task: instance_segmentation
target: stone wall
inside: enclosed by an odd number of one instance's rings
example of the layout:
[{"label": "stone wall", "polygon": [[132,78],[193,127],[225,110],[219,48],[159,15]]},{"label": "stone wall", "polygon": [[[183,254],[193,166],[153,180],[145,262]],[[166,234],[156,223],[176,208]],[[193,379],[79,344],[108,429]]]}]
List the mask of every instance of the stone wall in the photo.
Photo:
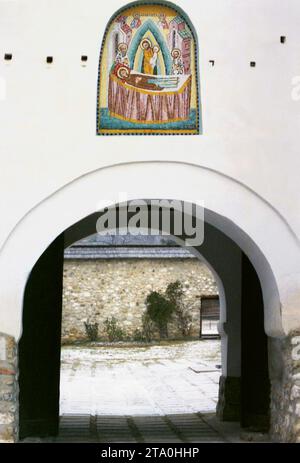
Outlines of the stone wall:
[{"label": "stone wall", "polygon": [[280,340],[270,340],[269,352],[270,374],[272,392],[271,393],[271,435],[274,441],[300,443],[300,330],[298,333],[294,332],[284,339]]},{"label": "stone wall", "polygon": [[13,338],[4,334],[0,333],[0,443],[11,443],[17,440],[18,430],[18,391],[16,379],[17,373],[17,353],[16,344]]},{"label": "stone wall", "polygon": [[[197,259],[191,258],[187,259],[127,259],[95,260],[65,260],[64,269],[64,285],[62,335],[63,342],[69,342],[86,338],[84,322],[88,320],[99,322],[99,333],[102,339],[106,337],[103,328],[103,321],[113,316],[119,321],[127,336],[132,336],[136,329],[141,329],[146,297],[152,290],[164,291],[169,283],[178,280],[182,282],[184,289],[184,300],[192,317],[192,336],[199,336],[199,295],[217,295],[217,286],[212,274],[206,266]],[[173,337],[178,337],[179,333],[176,323],[169,326],[169,334]]]},{"label": "stone wall", "polygon": [[239,377],[226,377],[222,375],[219,381],[219,393],[217,406],[216,413],[218,418],[222,421],[236,422],[240,421],[241,415],[241,381]]}]

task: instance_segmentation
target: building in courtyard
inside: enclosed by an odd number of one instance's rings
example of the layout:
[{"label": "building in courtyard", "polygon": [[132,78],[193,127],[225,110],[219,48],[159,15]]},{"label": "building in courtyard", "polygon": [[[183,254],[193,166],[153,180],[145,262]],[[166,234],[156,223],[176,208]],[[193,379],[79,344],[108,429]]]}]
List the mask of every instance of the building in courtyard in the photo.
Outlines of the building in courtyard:
[{"label": "building in courtyard", "polygon": [[[62,343],[69,343],[88,340],[85,323],[98,324],[99,332],[99,339],[106,340],[105,321],[114,318],[122,330],[122,339],[137,340],[143,338],[143,316],[146,311],[146,296],[155,290],[164,295],[168,284],[178,282],[182,285],[184,310],[187,318],[187,332],[183,332],[175,314],[168,328],[168,339],[194,338],[199,339],[200,335],[218,336],[217,324],[219,320],[218,309],[218,293],[217,284],[212,274],[205,264],[201,262],[186,248],[182,248],[164,237],[125,236],[112,238],[94,235],[76,243],[65,251],[62,323]],[[204,314],[205,319],[200,327],[201,315],[201,306],[207,306],[209,301],[214,302],[213,308],[217,309],[216,314]],[[159,338],[159,333],[153,332],[153,339]]]}]

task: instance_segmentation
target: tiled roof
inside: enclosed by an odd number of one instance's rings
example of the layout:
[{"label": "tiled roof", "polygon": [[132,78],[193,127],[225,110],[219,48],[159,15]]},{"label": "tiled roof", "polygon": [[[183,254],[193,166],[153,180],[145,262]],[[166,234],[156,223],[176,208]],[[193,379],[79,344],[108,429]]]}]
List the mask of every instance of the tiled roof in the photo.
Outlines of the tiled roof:
[{"label": "tiled roof", "polygon": [[115,235],[117,236],[111,235],[103,236],[99,234],[93,234],[75,243],[76,246],[90,246],[88,247],[97,246],[161,246],[171,246],[175,248],[176,244],[171,236],[167,235],[163,236],[159,235]]},{"label": "tiled roof", "polygon": [[65,250],[65,259],[88,260],[103,259],[107,260],[108,259],[190,259],[195,257],[187,248],[177,247],[158,247],[160,246],[152,247],[139,247],[131,246],[127,247],[101,246],[71,246]]},{"label": "tiled roof", "polygon": [[178,15],[170,22],[174,22],[178,24],[179,24],[185,21],[184,20],[180,15]]},{"label": "tiled roof", "polygon": [[182,29],[184,30],[179,30],[178,33],[181,37],[181,38],[185,39],[186,38],[190,38],[192,37],[190,32],[186,29]]},{"label": "tiled roof", "polygon": [[194,258],[188,247],[181,247],[175,243],[171,236],[149,235],[123,235],[111,236],[113,235],[102,236],[99,234],[94,234],[83,239],[77,242],[65,250],[65,258],[68,259],[185,259]]}]

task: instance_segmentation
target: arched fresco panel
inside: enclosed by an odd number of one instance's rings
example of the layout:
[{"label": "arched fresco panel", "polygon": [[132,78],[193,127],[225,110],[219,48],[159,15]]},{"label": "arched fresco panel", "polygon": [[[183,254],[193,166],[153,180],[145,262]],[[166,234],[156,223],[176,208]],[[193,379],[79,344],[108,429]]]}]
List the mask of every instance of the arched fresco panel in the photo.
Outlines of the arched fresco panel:
[{"label": "arched fresco panel", "polygon": [[197,42],[191,22],[182,11],[169,3],[159,2],[148,3],[144,2],[136,2],[120,10],[115,14],[108,24],[102,44],[99,71],[97,111],[97,135],[152,134],[199,134],[201,125],[199,92],[198,85]]}]

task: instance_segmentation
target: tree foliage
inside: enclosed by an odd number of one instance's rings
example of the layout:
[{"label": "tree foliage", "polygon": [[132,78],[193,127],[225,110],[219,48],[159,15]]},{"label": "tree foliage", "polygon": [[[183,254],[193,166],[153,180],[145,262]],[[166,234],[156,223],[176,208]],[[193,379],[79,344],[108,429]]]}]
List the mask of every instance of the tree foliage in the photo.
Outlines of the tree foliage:
[{"label": "tree foliage", "polygon": [[159,331],[161,339],[168,337],[168,323],[171,319],[175,308],[174,304],[167,299],[164,295],[156,291],[153,291],[147,296],[146,301],[147,313],[150,318],[155,324]]},{"label": "tree foliage", "polygon": [[182,283],[178,280],[174,282],[169,284],[166,290],[166,296],[169,300],[175,307],[174,311],[176,316],[178,327],[183,337],[189,336],[192,322],[192,318],[190,314],[188,309],[184,303],[183,298],[184,294],[183,287]]},{"label": "tree foliage", "polygon": [[168,337],[168,323],[173,319],[175,319],[182,336],[185,337],[190,334],[191,324],[192,320],[188,310],[183,301],[184,292],[182,284],[178,279],[177,281],[173,282],[168,285],[164,294],[154,291],[149,294],[146,299],[146,304],[147,310],[145,315],[153,322],[158,329],[162,339]]}]

